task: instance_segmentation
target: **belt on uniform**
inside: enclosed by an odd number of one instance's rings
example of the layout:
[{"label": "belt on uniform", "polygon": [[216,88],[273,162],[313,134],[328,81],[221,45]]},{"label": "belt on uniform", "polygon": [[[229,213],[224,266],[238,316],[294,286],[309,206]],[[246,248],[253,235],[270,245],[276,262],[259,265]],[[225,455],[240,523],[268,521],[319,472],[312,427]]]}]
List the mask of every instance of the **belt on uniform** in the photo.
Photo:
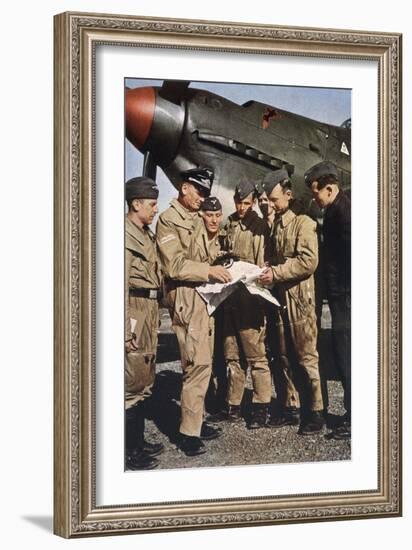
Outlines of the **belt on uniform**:
[{"label": "belt on uniform", "polygon": [[159,299],[161,295],[161,293],[160,289],[156,289],[136,288],[129,288],[129,296],[136,297],[142,297],[152,299]]},{"label": "belt on uniform", "polygon": [[183,281],[172,280],[168,279],[166,283],[167,292],[168,292],[177,288],[181,287],[190,288],[194,288],[198,287],[203,283],[199,282]]}]

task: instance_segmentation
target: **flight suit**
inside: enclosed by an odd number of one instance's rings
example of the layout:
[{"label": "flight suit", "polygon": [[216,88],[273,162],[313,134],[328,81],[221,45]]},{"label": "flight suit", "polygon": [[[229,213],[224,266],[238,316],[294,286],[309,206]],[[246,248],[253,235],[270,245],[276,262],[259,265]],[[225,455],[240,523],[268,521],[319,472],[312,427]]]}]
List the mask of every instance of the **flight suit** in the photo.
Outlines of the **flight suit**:
[{"label": "flight suit", "polygon": [[202,219],[197,212],[192,213],[185,209],[175,198],[168,209],[160,215],[157,227],[157,241],[165,282],[166,299],[172,321],[172,327],[177,337],[180,351],[183,374],[181,400],[181,415],[180,434],[199,437],[203,420],[205,396],[208,388],[212,369],[214,329],[213,317],[209,317],[205,303],[197,292],[196,287],[208,281],[209,265],[216,257],[220,248],[217,238],[210,242]]},{"label": "flight suit", "polygon": [[315,222],[306,215],[296,215],[289,209],[276,219],[272,234],[272,250],[273,256],[271,263],[275,287],[275,293],[281,305],[277,312],[279,358],[286,382],[286,392],[282,406],[299,408],[300,404],[299,396],[293,382],[292,365],[297,367],[303,377],[303,397],[306,401],[305,405],[312,411],[319,411],[323,409],[323,405],[318,364],[316,315],[315,310],[314,273],[318,263],[318,242]]},{"label": "flight suit", "polygon": [[[130,340],[135,333],[139,350],[126,353],[125,368],[125,403],[126,409],[133,407],[150,395],[155,378],[156,352],[158,339],[157,334],[159,323],[158,300],[161,283],[161,269],[157,254],[155,237],[148,227],[140,228],[126,217],[125,232],[125,341]],[[138,294],[147,294],[143,296]]]},{"label": "flight suit", "polygon": [[[282,346],[279,341],[279,314],[278,307],[267,302],[265,303],[266,325],[266,348],[276,393],[277,402],[283,406],[292,407],[299,407],[300,404],[298,392],[288,370],[283,368],[281,364],[279,351]],[[274,227],[274,223],[268,226],[267,240],[265,250],[265,259],[268,264],[274,263],[274,241],[273,237]],[[271,292],[277,300],[280,294],[276,289],[272,288]]]},{"label": "flight suit", "polygon": [[[249,293],[243,284],[239,289],[232,294],[224,303],[224,353],[229,376],[228,391],[228,404],[237,406],[241,404],[245,387],[247,368],[250,367],[253,386],[253,403],[268,404],[271,400],[271,376],[265,348],[265,310],[258,298]],[[248,262],[263,267],[265,259],[265,236],[267,232],[266,223],[251,209],[241,221],[236,212],[229,217],[225,229],[224,248],[242,261]]]}]

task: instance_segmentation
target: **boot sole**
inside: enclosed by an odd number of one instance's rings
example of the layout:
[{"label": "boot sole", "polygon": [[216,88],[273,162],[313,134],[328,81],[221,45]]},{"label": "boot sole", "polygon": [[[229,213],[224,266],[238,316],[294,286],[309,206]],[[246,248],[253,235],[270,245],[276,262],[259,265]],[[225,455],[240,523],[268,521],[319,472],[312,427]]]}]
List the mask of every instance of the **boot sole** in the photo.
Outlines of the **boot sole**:
[{"label": "boot sole", "polygon": [[159,466],[159,462],[157,460],[150,463],[149,463],[145,465],[137,466],[137,465],[132,467],[128,466],[128,468],[126,465],[126,470],[129,471],[130,471],[151,470],[156,468]]},{"label": "boot sole", "polygon": [[151,452],[151,451],[145,449],[145,452],[151,457],[155,457],[163,453],[165,449],[163,448],[156,451]]},{"label": "boot sole", "polygon": [[182,449],[180,449],[185,455],[190,457],[195,456],[201,455],[207,452],[206,448],[202,448],[195,451],[189,451]]},{"label": "boot sole", "polygon": [[200,439],[203,441],[207,441],[216,439],[222,436],[224,432],[220,431],[212,435],[206,436],[204,436],[200,435]]},{"label": "boot sole", "polygon": [[351,435],[350,433],[344,434],[338,434],[334,433],[331,438],[335,440],[349,440],[351,439]]}]

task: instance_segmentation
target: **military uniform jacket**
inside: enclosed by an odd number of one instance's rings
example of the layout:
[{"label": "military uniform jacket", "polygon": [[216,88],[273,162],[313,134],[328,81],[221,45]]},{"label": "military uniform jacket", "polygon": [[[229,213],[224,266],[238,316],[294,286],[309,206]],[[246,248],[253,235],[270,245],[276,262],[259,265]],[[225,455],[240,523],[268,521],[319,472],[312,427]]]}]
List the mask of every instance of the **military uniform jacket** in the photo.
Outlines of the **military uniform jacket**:
[{"label": "military uniform jacket", "polygon": [[206,310],[206,305],[194,289],[200,284],[208,281],[209,267],[216,257],[220,249],[218,237],[209,242],[203,220],[197,212],[193,213],[185,209],[175,198],[168,209],[160,215],[157,227],[157,241],[165,282],[166,298],[172,318],[172,323],[187,326],[193,315],[192,324],[199,313],[200,317]]},{"label": "military uniform jacket", "polygon": [[324,270],[327,291],[329,296],[350,295],[351,289],[351,207],[350,200],[344,192],[340,190],[333,203],[326,208],[323,226]]},{"label": "military uniform jacket", "polygon": [[[130,325],[129,288],[159,289],[161,285],[161,270],[156,247],[155,236],[148,227],[140,228],[126,217],[125,228],[125,293],[126,341],[132,337]],[[133,312],[133,317],[138,316],[138,312]]]},{"label": "military uniform jacket", "polygon": [[168,209],[160,215],[156,229],[157,237],[157,243],[163,271],[166,280],[172,280],[203,283],[208,281],[209,266],[204,262],[205,258],[200,254],[201,240],[201,233],[205,231],[203,221],[197,212],[191,213],[181,205],[175,198]]},{"label": "military uniform jacket", "polygon": [[291,323],[297,318],[304,317],[314,312],[315,299],[314,282],[313,274],[318,264],[318,240],[316,230],[316,223],[306,215],[296,215],[289,208],[280,218],[276,219],[272,234],[272,242],[273,258],[271,262],[276,292],[281,303],[287,307]]},{"label": "military uniform jacket", "polygon": [[236,212],[229,216],[228,221],[225,227],[224,248],[242,261],[252,263],[261,267],[264,265],[265,257],[265,241],[268,234],[268,228],[266,222],[254,211],[251,209],[241,221]]}]

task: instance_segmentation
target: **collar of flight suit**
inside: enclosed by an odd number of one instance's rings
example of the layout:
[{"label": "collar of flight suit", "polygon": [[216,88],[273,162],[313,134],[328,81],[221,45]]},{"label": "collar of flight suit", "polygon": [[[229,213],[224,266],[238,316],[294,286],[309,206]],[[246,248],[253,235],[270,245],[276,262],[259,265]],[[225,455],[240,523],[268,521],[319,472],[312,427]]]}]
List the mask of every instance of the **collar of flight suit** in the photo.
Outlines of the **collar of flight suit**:
[{"label": "collar of flight suit", "polygon": [[[153,241],[154,239],[154,235],[148,226],[145,226],[142,228],[139,227],[126,216],[126,240],[130,242],[136,241],[140,246],[145,247],[145,240],[147,236]],[[130,248],[135,248],[131,246]],[[127,248],[127,242],[126,245]]]},{"label": "collar of flight suit", "polygon": [[278,224],[279,222],[283,228],[287,226],[296,216],[296,215],[289,207],[280,217],[278,220]]},{"label": "collar of flight suit", "polygon": [[179,214],[183,221],[184,220],[189,220],[191,221],[200,215],[198,212],[192,212],[187,209],[186,209],[176,198],[171,201],[170,206]]},{"label": "collar of flight suit", "polygon": [[239,219],[238,214],[239,213],[235,212],[229,216],[229,218],[232,224],[233,223],[238,224],[243,231],[247,230],[252,224],[256,219],[258,215],[255,211],[251,209],[251,210],[247,212],[246,216],[242,219]]}]

